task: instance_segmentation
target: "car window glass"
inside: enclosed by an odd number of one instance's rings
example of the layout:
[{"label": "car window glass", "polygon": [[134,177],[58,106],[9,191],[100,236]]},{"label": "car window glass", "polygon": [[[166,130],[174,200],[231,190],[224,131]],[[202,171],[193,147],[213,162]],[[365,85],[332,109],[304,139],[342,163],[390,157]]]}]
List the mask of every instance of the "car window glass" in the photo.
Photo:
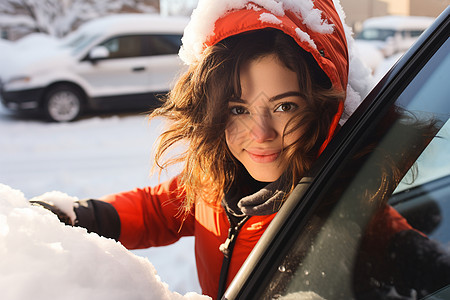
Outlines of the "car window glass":
[{"label": "car window glass", "polygon": [[419,37],[423,32],[423,30],[411,30],[410,32],[410,36],[413,37]]},{"label": "car window glass", "polygon": [[168,35],[154,35],[148,36],[148,39],[150,55],[160,55],[177,54],[181,45],[181,35],[172,35],[166,34]]},{"label": "car window glass", "polygon": [[389,202],[412,226],[443,245],[450,250],[450,214],[450,121],[447,121],[435,137],[417,160],[394,193]]},{"label": "car window glass", "polygon": [[61,46],[65,48],[69,48],[72,49],[72,54],[76,55],[84,49],[95,40],[100,36],[96,34],[83,33],[81,34],[71,35],[65,38],[62,43]]},{"label": "car window glass", "polygon": [[[429,237],[434,239],[435,221],[448,224],[449,213],[450,183],[448,172],[448,123],[450,108],[448,98],[450,86],[445,82],[450,65],[448,40],[401,93],[394,105],[386,107],[382,117],[372,124],[358,142],[353,153],[348,154],[353,157],[342,166],[341,174],[330,183],[330,188],[319,197],[320,205],[308,219],[305,227],[282,260],[262,295],[267,299],[293,297],[307,293],[316,294],[326,299],[419,299],[447,285],[447,278],[438,272],[449,272],[443,269],[441,257],[449,258],[450,240],[443,236],[431,243],[427,242]],[[442,172],[418,179],[418,186],[423,189],[414,195],[391,201],[395,208],[386,204],[401,179],[408,180],[407,171],[415,169],[420,173],[428,167],[438,164],[445,165]],[[420,228],[411,228],[407,219],[411,217],[411,210],[425,220]],[[431,166],[423,160],[431,153]],[[406,203],[412,203],[414,209],[402,207]],[[433,208],[430,199],[435,199],[439,204]],[[412,195],[405,191],[403,195]]]},{"label": "car window glass", "polygon": [[384,41],[389,37],[390,37],[394,36],[395,32],[394,30],[386,29],[370,28],[366,28],[359,34],[357,38],[359,39],[368,40],[377,40]]},{"label": "car window glass", "polygon": [[124,36],[113,38],[101,44],[103,46],[107,48],[109,52],[109,58],[121,58],[138,57],[144,55],[143,48],[143,37],[138,35],[134,36]]},{"label": "car window glass", "polygon": [[415,165],[410,169],[394,192],[395,194],[405,190],[409,190],[415,187],[440,178],[450,175],[450,122],[446,122],[445,124],[438,133],[436,138],[434,138],[417,160]]}]

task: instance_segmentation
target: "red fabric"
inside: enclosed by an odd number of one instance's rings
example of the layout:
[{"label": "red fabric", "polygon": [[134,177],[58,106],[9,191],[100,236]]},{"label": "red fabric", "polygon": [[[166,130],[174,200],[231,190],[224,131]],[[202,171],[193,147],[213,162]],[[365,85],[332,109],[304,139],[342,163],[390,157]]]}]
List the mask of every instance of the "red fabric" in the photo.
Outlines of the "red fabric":
[{"label": "red fabric", "polygon": [[422,235],[424,234],[412,228],[405,218],[398,213],[393,207],[386,205],[383,209],[379,210],[370,222],[366,234],[365,232],[366,238],[367,248],[372,249],[373,253],[385,253],[383,252],[388,246],[389,242],[395,234],[401,231],[408,230],[414,230],[418,232]]},{"label": "red fabric", "polygon": [[136,189],[131,191],[105,196],[101,200],[108,202],[114,206],[119,215],[121,223],[121,229],[120,240],[123,245],[129,249],[146,248],[153,246],[161,246],[170,244],[176,242],[181,236],[189,236],[194,235],[193,216],[189,215],[186,219],[184,215],[180,214],[182,195],[178,195],[177,188],[179,179],[175,178],[174,179],[152,188]]}]

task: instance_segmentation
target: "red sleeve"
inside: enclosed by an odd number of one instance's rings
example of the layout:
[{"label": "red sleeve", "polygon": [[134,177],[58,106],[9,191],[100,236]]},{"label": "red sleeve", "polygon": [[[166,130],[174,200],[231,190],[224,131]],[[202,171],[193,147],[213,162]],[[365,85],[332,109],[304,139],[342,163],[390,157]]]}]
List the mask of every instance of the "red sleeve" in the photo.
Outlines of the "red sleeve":
[{"label": "red sleeve", "polygon": [[151,188],[147,187],[142,189],[135,189],[131,191],[105,196],[101,200],[108,202],[113,205],[119,215],[121,226],[119,241],[128,249],[132,249],[145,248],[153,246],[164,246],[175,242],[183,236],[189,236],[194,234],[194,219],[193,214],[185,214],[181,209],[184,195],[179,193],[178,188],[178,177]]},{"label": "red sleeve", "polygon": [[379,211],[373,218],[370,222],[366,235],[368,239],[368,244],[372,249],[376,249],[377,251],[381,251],[382,249],[386,249],[392,238],[396,233],[407,230],[413,230],[418,232],[422,235],[424,234],[422,233],[412,227],[403,216],[399,213],[392,207],[389,205],[387,205]]},{"label": "red sleeve", "polygon": [[383,235],[384,235],[390,238],[398,232],[405,230],[413,229],[406,219],[401,215],[390,205],[386,205],[384,209],[377,214],[372,222],[377,223],[378,227],[377,229],[382,231]]}]

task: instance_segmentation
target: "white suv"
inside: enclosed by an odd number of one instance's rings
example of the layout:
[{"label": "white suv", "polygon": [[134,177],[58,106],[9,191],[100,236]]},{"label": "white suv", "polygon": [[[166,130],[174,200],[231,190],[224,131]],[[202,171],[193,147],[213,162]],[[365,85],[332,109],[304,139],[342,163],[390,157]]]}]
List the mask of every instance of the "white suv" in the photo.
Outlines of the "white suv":
[{"label": "white suv", "polygon": [[169,91],[176,77],[184,67],[177,54],[179,49],[184,28],[188,22],[188,18],[177,18],[143,14],[122,14],[105,17],[86,23],[77,30],[58,42],[50,45],[39,45],[14,54],[7,67],[2,70],[0,86],[2,102],[8,108],[15,111],[34,110],[43,111],[52,120],[61,122],[75,120],[83,110],[93,110],[119,108],[151,108],[159,105],[155,95]]}]

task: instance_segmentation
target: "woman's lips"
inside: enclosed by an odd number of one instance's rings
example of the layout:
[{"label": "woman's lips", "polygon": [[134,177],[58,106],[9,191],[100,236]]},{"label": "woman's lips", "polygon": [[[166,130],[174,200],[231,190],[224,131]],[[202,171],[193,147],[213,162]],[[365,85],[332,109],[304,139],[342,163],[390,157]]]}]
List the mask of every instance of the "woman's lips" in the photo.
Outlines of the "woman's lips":
[{"label": "woman's lips", "polygon": [[261,163],[270,163],[275,161],[278,157],[280,153],[279,151],[273,152],[275,151],[269,151],[271,152],[265,151],[260,151],[246,150],[249,156],[254,162]]}]

